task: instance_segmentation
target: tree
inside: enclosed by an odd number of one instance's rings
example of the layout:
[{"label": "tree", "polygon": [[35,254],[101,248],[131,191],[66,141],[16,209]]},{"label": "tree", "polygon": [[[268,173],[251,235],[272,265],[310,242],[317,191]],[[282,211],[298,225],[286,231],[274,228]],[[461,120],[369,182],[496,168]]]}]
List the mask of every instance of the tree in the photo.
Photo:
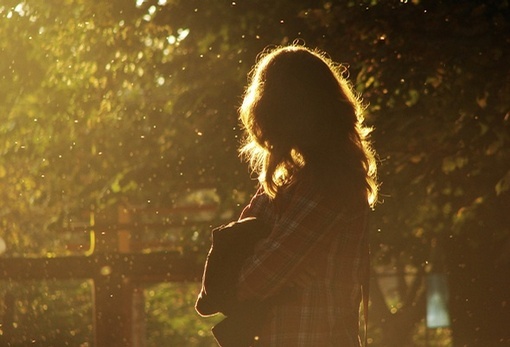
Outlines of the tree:
[{"label": "tree", "polygon": [[[77,0],[60,3],[27,1],[2,5],[0,12],[2,16],[1,30],[6,39],[1,43],[2,103],[0,181],[3,204],[1,215],[3,236],[8,242],[7,256],[44,256],[67,255],[61,229],[70,226],[89,212],[109,223],[117,223],[110,216],[120,204],[159,208],[178,206],[193,192],[205,187],[215,189],[221,205],[216,218],[217,223],[239,203],[246,200],[254,185],[245,166],[238,161],[236,151],[240,134],[235,109],[245,76],[255,52],[246,56],[247,48],[230,44],[243,38],[227,30],[238,20],[235,4],[203,7],[201,3],[188,1],[127,3],[123,1],[93,3]],[[188,223],[180,245],[193,243],[204,251],[208,237],[197,237],[193,226]],[[256,13],[253,25],[244,20],[239,23],[239,31],[255,38],[264,17]],[[17,302],[24,307],[31,302],[43,303],[35,297],[45,288],[35,286],[22,291],[28,299]],[[268,43],[267,39],[255,44],[257,50]],[[65,341],[72,344],[84,342],[78,339]],[[51,332],[44,332],[44,338],[52,337]],[[35,321],[42,316],[33,312]],[[9,290],[19,288],[8,283]],[[224,22],[223,16],[229,16],[229,23]]]},{"label": "tree", "polygon": [[[17,201],[4,207],[3,222],[10,235],[31,235],[24,242],[14,236],[10,240],[10,254],[45,253],[56,247],[47,243],[42,250],[31,249],[34,239],[44,235],[39,230],[57,229],[68,223],[84,210],[102,211],[122,201],[136,205],[176,205],[185,193],[201,187],[214,187],[225,210],[242,201],[254,186],[246,166],[236,158],[240,133],[236,111],[246,74],[257,52],[270,43],[285,40],[269,37],[282,30],[279,19],[268,25],[259,5],[247,3],[239,8],[235,3],[203,6],[199,1],[140,1],[137,5],[120,1],[95,4],[77,0],[64,4],[24,2],[3,7],[5,34],[11,39],[3,41],[3,74],[6,83],[2,85],[3,112],[6,118],[1,129],[5,143],[2,147],[2,183],[6,201]],[[294,7],[265,3],[264,8],[278,18],[292,17]]]},{"label": "tree", "polygon": [[[369,113],[375,126],[374,139],[381,158],[380,172],[384,203],[377,208],[374,224],[374,243],[379,261],[388,262],[402,272],[409,265],[423,275],[430,265],[436,268],[444,266],[449,274],[452,293],[451,309],[455,344],[474,346],[508,343],[509,336],[502,324],[508,320],[508,314],[503,311],[509,284],[502,274],[508,271],[509,264],[504,255],[509,241],[508,215],[504,208],[508,206],[509,144],[508,60],[509,9],[507,3],[497,2],[414,1],[410,2],[331,2],[307,15],[317,31],[322,31],[324,45],[354,65],[357,86],[369,103]],[[392,315],[388,310],[379,317],[386,322],[385,344],[395,346],[409,343],[411,328],[423,314],[424,293],[419,282],[408,285],[401,279],[400,284],[403,306]],[[430,264],[434,244],[442,251],[444,261]],[[488,320],[488,311],[498,316]]]},{"label": "tree", "polygon": [[[509,218],[510,157],[509,134],[509,5],[499,1],[266,1],[204,2],[193,0],[91,2],[83,0],[63,2],[9,1],[0,6],[0,30],[6,39],[0,41],[0,135],[0,197],[4,203],[0,211],[0,226],[8,245],[8,255],[64,254],[59,231],[87,211],[106,217],[119,205],[129,204],[141,207],[177,206],[194,191],[205,188],[220,209],[211,224],[233,216],[253,191],[254,183],[235,153],[241,132],[235,115],[246,76],[258,52],[269,44],[287,44],[297,38],[327,51],[335,61],[349,64],[350,79],[367,102],[367,121],[374,126],[373,138],[381,160],[382,202],[375,210],[371,224],[375,265],[391,266],[401,275],[410,269],[417,275],[412,283],[399,276],[399,306],[388,307],[378,286],[373,285],[371,321],[380,334],[374,344],[397,346],[412,343],[412,333],[424,315],[424,274],[442,268],[450,277],[454,344],[472,346],[502,343],[510,339],[503,324],[509,320],[502,304],[509,287],[504,275],[508,272]],[[198,237],[187,228],[180,241],[195,249],[206,249],[208,227],[204,227]]]}]

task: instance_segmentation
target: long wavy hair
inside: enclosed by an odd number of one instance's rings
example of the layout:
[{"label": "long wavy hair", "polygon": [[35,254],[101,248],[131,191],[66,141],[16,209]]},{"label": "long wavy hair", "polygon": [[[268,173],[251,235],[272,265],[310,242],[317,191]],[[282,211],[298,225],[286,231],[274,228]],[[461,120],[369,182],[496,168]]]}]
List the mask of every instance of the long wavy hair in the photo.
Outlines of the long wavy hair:
[{"label": "long wavy hair", "polygon": [[327,192],[341,193],[344,198],[360,198],[372,205],[377,201],[376,162],[374,152],[368,139],[371,128],[363,125],[363,105],[343,75],[346,68],[333,62],[322,52],[297,45],[291,45],[267,50],[261,54],[249,75],[249,83],[245,91],[239,114],[245,133],[239,153],[249,162],[252,169],[258,175],[265,192],[272,198],[276,198],[282,189],[301,180],[305,180]]}]

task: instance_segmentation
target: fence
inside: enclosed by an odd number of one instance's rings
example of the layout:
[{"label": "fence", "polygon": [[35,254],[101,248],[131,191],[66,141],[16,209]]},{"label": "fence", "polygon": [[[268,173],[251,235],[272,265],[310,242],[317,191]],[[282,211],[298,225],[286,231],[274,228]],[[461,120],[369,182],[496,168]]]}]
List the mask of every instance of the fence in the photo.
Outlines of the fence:
[{"label": "fence", "polygon": [[[146,215],[155,212],[150,210],[136,211],[123,208],[119,211],[116,225],[107,227],[92,225],[80,228],[73,228],[73,232],[79,230],[94,234],[88,247],[77,247],[71,243],[70,248],[89,248],[95,250],[89,254],[48,258],[0,258],[0,279],[8,281],[79,280],[90,280],[93,284],[93,344],[97,347],[136,347],[145,345],[142,326],[144,318],[144,298],[143,289],[146,285],[164,282],[200,282],[203,263],[196,261],[204,255],[171,250],[143,252],[144,243],[138,232],[147,228],[151,230],[170,227],[168,223],[162,223],[146,220]],[[11,331],[14,320],[14,297],[17,293],[9,293],[8,297],[4,298],[4,312],[2,326],[2,343],[9,345]],[[189,213],[196,215],[211,214],[214,210],[215,206],[202,206],[190,208],[171,209],[164,211],[158,210],[156,214],[161,218],[164,214]],[[157,249],[163,248],[168,241],[157,242]],[[153,239],[150,246],[154,246]]]}]

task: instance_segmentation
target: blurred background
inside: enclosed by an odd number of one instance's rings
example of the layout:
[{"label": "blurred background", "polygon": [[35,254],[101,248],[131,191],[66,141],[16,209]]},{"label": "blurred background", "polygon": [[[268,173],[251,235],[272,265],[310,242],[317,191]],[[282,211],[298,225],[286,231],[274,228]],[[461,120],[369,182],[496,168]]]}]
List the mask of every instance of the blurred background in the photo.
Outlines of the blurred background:
[{"label": "blurred background", "polygon": [[241,133],[236,113],[250,67],[264,47],[298,42],[325,50],[333,60],[347,66],[346,75],[366,102],[366,122],[375,128],[371,136],[379,157],[381,202],[371,214],[372,274],[369,332],[369,346],[510,346],[510,35],[510,6],[507,0],[465,1],[449,0],[262,0],[210,1],[188,0],[45,0],[0,0],[0,346],[215,346],[209,328],[222,317],[199,318],[193,308],[212,227],[236,218],[256,187],[256,180],[236,153]]}]

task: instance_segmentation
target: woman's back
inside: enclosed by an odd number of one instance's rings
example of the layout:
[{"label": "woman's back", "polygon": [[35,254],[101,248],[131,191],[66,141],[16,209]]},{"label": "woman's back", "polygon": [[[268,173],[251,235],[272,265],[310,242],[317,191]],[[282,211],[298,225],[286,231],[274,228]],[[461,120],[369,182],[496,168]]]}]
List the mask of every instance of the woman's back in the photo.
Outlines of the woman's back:
[{"label": "woman's back", "polygon": [[263,193],[255,196],[250,204],[242,213],[242,218],[254,216],[273,226],[273,233],[258,245],[255,256],[248,261],[242,273],[238,292],[241,300],[255,299],[264,300],[268,298],[274,303],[269,318],[264,324],[259,337],[259,346],[358,346],[358,314],[361,295],[361,279],[368,250],[365,228],[368,205],[361,205],[347,213],[338,202],[299,185],[293,189],[285,190],[278,206]]}]

